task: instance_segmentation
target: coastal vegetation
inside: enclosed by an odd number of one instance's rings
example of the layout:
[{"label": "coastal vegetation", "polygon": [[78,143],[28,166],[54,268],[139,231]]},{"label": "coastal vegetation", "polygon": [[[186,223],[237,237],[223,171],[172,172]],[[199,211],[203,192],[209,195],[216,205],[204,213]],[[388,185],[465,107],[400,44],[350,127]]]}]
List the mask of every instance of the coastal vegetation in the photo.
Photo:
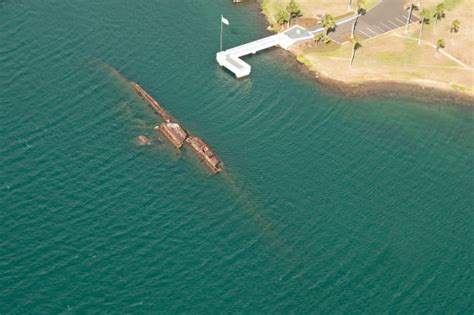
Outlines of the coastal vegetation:
[{"label": "coastal vegetation", "polygon": [[279,25],[282,26],[289,22],[288,15],[287,11],[286,10],[282,10],[277,13],[277,17],[276,18]]},{"label": "coastal vegetation", "polygon": [[[316,21],[320,20],[325,14],[329,13],[336,18],[353,13],[356,9],[357,1],[341,0],[294,0],[300,12],[300,17],[302,17]],[[266,16],[269,22],[275,31],[280,30],[280,25],[277,21],[277,15],[282,11],[287,11],[289,0],[261,0],[262,11]],[[365,0],[365,8],[370,9],[380,0]]]},{"label": "coastal vegetation", "polygon": [[419,9],[418,5],[420,4],[417,1],[415,4],[415,0],[411,0],[408,2],[408,6],[406,8],[408,12],[408,16],[406,22],[405,34],[408,34],[408,31],[411,19],[413,15],[413,11]]},{"label": "coastal vegetation", "polygon": [[438,23],[438,21],[442,19],[445,15],[445,7],[444,3],[439,3],[436,7],[433,15],[434,21],[434,25],[433,29],[435,33],[436,31],[436,27]]},{"label": "coastal vegetation", "polygon": [[358,20],[361,15],[365,14],[366,10],[365,4],[365,0],[357,0],[357,5],[355,13],[356,14],[356,18],[353,23],[351,30],[351,39],[354,39],[354,36],[356,27]]},{"label": "coastal vegetation", "polygon": [[[345,43],[331,42],[331,33],[334,29],[336,20],[340,17],[363,13],[358,8],[369,10],[377,1],[368,0],[364,2],[344,0],[294,0],[304,19],[311,19],[324,25],[325,32],[315,35],[313,40],[293,46],[291,50],[297,55],[299,60],[316,73],[318,77],[326,77],[351,84],[357,84],[374,81],[409,83],[455,91],[466,94],[474,95],[474,56],[472,52],[474,47],[474,14],[470,0],[424,0],[420,2],[416,0],[406,0],[405,5],[408,14],[418,18],[419,22],[414,23],[411,17],[407,19],[403,27],[367,40],[354,39],[358,23],[353,24]],[[272,26],[279,8],[286,9],[288,0],[264,0],[265,13]],[[339,62],[346,60],[351,67],[345,68],[338,67]],[[363,45],[362,54],[356,52]]]},{"label": "coastal vegetation", "polygon": [[454,33],[460,32],[459,31],[461,26],[461,22],[457,19],[453,21],[450,28],[451,38],[452,40],[454,37]]},{"label": "coastal vegetation", "polygon": [[352,68],[355,55],[356,50],[362,46],[360,42],[360,39],[356,36],[354,36],[351,40],[352,52],[350,62],[350,68]]},{"label": "coastal vegetation", "polygon": [[328,32],[335,30],[336,25],[335,20],[333,16],[329,14],[325,14],[322,20],[322,24],[324,27],[326,31],[326,36],[330,33]]},{"label": "coastal vegetation", "polygon": [[291,24],[291,19],[301,17],[302,15],[301,10],[296,3],[295,0],[291,0],[288,5],[286,9],[287,13],[288,11],[289,21],[290,26]]},{"label": "coastal vegetation", "polygon": [[423,9],[420,14],[420,23],[421,25],[419,33],[418,42],[419,46],[421,43],[423,31],[425,24],[429,24],[430,20],[430,11],[426,9]]},{"label": "coastal vegetation", "polygon": [[437,54],[439,54],[439,50],[445,47],[445,44],[444,39],[441,38],[437,40],[436,45],[436,50]]},{"label": "coastal vegetation", "polygon": [[327,33],[319,32],[314,35],[314,42],[315,40],[316,44],[320,44],[322,43],[326,44],[326,45],[330,43],[331,41],[330,37],[325,34]]}]

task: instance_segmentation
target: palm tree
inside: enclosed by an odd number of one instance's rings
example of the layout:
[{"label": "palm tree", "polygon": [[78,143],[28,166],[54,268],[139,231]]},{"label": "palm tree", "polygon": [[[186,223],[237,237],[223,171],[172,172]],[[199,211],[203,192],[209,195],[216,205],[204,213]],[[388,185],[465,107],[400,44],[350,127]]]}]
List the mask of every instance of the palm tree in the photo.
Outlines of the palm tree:
[{"label": "palm tree", "polygon": [[350,67],[352,70],[353,60],[354,62],[355,53],[358,48],[362,47],[362,46],[358,37],[357,36],[351,39],[352,49],[352,53],[350,61]]},{"label": "palm tree", "polygon": [[324,40],[325,34],[323,32],[319,32],[315,34],[313,38],[316,43],[318,44],[322,41]]},{"label": "palm tree", "polygon": [[352,28],[351,35],[351,39],[355,38],[354,37],[355,30],[358,20],[361,15],[365,14],[366,11],[365,6],[365,0],[358,0],[357,2],[357,6],[355,14],[356,14],[356,17],[353,23]]},{"label": "palm tree", "polygon": [[436,45],[436,51],[438,55],[439,53],[439,49],[444,48],[445,46],[445,44],[444,39],[441,38],[437,40]]},{"label": "palm tree", "polygon": [[460,20],[457,19],[453,21],[450,28],[451,38],[453,40],[454,33],[457,33],[460,29],[461,24]]},{"label": "palm tree", "polygon": [[421,44],[421,40],[423,29],[425,24],[429,23],[430,19],[430,15],[431,15],[429,10],[425,9],[423,9],[420,14],[421,20],[420,19],[421,26],[419,35],[418,44]]},{"label": "palm tree", "polygon": [[286,9],[288,13],[289,19],[289,26],[290,26],[292,18],[301,17],[302,15],[301,11],[295,1],[296,0],[291,0],[288,5]]},{"label": "palm tree", "polygon": [[358,0],[357,3],[356,14],[365,14],[366,8],[366,1],[364,0]]},{"label": "palm tree", "polygon": [[411,0],[411,1],[408,8],[409,9],[409,13],[407,19],[406,25],[405,34],[408,34],[408,28],[411,21],[411,17],[412,17],[413,10],[417,10],[419,6],[419,5],[415,4],[414,0]]},{"label": "palm tree", "polygon": [[277,21],[280,26],[281,26],[287,23],[288,21],[288,15],[287,11],[283,10],[282,10],[277,13]]},{"label": "palm tree", "polygon": [[323,18],[322,24],[326,30],[326,34],[327,36],[330,31],[334,31],[336,27],[336,24],[333,16],[329,14],[325,14]]},{"label": "palm tree", "polygon": [[317,45],[318,45],[322,42],[327,45],[328,44],[331,42],[331,38],[323,33],[324,32],[319,32],[315,34],[313,38]]},{"label": "palm tree", "polygon": [[444,3],[441,3],[437,5],[434,13],[433,16],[435,18],[434,25],[434,32],[436,32],[436,27],[438,20],[439,20],[445,16],[445,8]]}]

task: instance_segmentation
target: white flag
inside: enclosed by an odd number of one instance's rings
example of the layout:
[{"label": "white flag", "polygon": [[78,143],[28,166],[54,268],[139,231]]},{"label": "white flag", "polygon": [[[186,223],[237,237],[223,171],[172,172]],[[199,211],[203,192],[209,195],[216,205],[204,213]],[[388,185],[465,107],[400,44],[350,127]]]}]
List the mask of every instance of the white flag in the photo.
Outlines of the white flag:
[{"label": "white flag", "polygon": [[221,23],[223,23],[227,25],[229,25],[229,22],[225,17],[221,16]]}]

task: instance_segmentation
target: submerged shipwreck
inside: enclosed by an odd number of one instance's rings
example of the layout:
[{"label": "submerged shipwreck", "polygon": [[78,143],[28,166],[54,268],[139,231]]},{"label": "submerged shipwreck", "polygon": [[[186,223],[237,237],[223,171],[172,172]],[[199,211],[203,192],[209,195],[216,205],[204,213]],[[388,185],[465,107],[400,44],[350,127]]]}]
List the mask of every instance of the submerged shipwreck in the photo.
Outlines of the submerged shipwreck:
[{"label": "submerged shipwreck", "polygon": [[221,162],[217,156],[213,152],[210,148],[203,140],[198,137],[194,136],[190,136],[186,138],[186,140],[194,150],[201,158],[210,169],[215,173],[216,173],[221,171]]},{"label": "submerged shipwreck", "polygon": [[177,149],[180,149],[188,136],[187,132],[178,124],[167,121],[155,127],[155,130],[158,130],[162,132],[170,141]]},{"label": "submerged shipwreck", "polygon": [[173,120],[173,119],[165,109],[139,85],[135,82],[131,82],[131,84],[135,89],[150,105],[162,118],[165,121],[153,129],[160,131],[179,151],[184,143],[188,143],[193,150],[209,169],[214,173],[221,172],[223,163],[221,161],[214,153],[210,147],[203,140],[196,136],[189,134],[180,124]]}]

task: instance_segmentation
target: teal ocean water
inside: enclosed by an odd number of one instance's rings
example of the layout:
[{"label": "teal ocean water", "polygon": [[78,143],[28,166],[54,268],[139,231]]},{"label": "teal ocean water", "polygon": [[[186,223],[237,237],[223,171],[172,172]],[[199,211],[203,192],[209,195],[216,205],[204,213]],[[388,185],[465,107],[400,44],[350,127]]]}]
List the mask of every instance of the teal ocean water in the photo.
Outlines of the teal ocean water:
[{"label": "teal ocean water", "polygon": [[[346,97],[327,91],[299,72],[284,52],[276,49],[245,58],[254,68],[251,77],[239,81],[217,66],[214,55],[219,46],[219,16],[223,12],[232,24],[225,29],[224,46],[229,47],[267,35],[264,22],[255,3],[235,6],[228,0],[1,1],[0,8],[0,314],[202,312],[280,312],[361,313],[399,312],[474,313],[473,272],[474,129],[472,108],[446,103],[421,103],[394,96]],[[126,80],[136,80],[192,132],[206,140],[224,161],[226,172],[213,177],[188,150],[178,154],[152,129],[159,119],[129,87]],[[134,139],[143,133],[150,136],[154,144],[142,147]]]}]

